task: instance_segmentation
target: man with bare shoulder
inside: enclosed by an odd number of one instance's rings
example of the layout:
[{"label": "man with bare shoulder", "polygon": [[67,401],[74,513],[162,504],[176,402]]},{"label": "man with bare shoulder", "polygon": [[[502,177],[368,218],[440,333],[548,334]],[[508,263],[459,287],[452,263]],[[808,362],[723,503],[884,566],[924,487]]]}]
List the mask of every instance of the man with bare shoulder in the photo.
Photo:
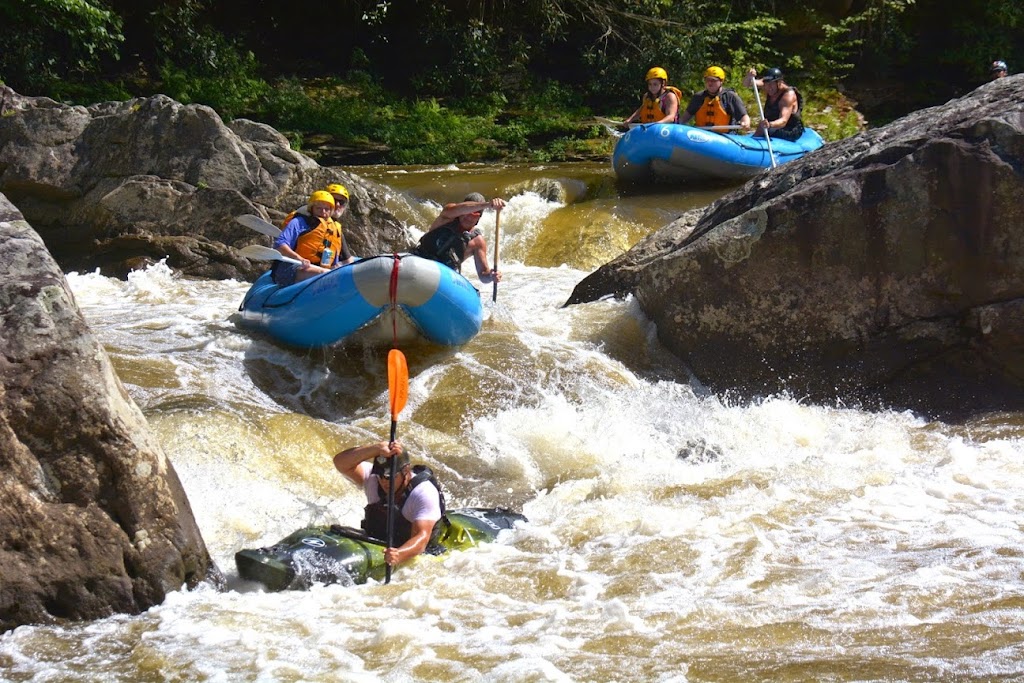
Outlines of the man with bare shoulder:
[{"label": "man with bare shoulder", "polygon": [[482,194],[474,192],[466,196],[462,202],[447,204],[413,250],[413,254],[440,262],[461,273],[461,263],[472,256],[481,283],[501,282],[501,271],[493,271],[488,265],[486,240],[476,226],[484,210],[491,209],[500,212],[506,203],[501,197],[486,200]]}]

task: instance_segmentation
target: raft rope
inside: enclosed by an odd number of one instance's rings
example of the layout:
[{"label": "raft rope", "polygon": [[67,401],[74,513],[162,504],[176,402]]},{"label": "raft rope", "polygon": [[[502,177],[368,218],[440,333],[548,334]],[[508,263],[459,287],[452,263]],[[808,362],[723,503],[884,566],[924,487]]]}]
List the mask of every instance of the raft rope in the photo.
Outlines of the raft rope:
[{"label": "raft rope", "polygon": [[389,298],[391,306],[393,334],[393,348],[398,349],[397,338],[397,296],[398,278],[400,263],[400,258],[397,252],[393,252],[393,264],[389,286]]}]

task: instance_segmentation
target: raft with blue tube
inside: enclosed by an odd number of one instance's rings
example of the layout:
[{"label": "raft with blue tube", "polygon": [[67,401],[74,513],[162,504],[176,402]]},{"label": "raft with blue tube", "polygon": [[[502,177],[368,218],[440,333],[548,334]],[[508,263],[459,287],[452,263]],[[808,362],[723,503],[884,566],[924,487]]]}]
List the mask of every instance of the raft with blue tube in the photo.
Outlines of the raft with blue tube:
[{"label": "raft with blue tube", "polygon": [[[650,181],[673,182],[724,180],[746,180],[772,166],[772,157],[769,153],[769,142],[763,138],[733,133],[722,133],[687,125],[675,124],[641,124],[633,127],[619,139],[613,152],[613,169],[620,180],[637,183]],[[770,142],[776,165],[787,163],[803,156],[825,144],[819,134],[808,127],[796,142],[772,138]]]},{"label": "raft with blue tube", "polygon": [[366,258],[294,284],[282,287],[274,283],[269,272],[265,273],[250,287],[239,308],[240,325],[263,332],[280,342],[302,348],[330,346],[350,339],[367,344],[422,340],[442,345],[456,346],[466,343],[480,331],[483,315],[479,292],[459,273],[438,262],[408,254],[398,254]]}]

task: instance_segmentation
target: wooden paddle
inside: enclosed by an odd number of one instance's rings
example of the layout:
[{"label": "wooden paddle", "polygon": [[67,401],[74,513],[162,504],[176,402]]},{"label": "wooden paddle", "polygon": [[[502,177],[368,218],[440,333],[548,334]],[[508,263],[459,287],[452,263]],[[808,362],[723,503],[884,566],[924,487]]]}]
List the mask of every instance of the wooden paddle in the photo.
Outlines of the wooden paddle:
[{"label": "wooden paddle", "polygon": [[[391,419],[390,442],[394,443],[396,439],[398,416],[406,404],[408,393],[408,371],[406,358],[399,349],[390,349],[388,356],[388,378]],[[394,503],[394,483],[397,472],[395,455],[390,460],[390,474],[387,501],[387,548],[393,547],[394,525],[393,513]],[[390,564],[386,564],[385,584],[390,583],[392,569]]]}]

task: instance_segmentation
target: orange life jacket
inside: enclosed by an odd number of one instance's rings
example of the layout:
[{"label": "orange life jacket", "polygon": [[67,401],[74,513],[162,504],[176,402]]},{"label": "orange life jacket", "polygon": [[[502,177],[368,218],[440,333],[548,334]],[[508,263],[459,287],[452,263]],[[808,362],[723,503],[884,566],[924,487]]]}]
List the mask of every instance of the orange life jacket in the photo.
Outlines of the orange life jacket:
[{"label": "orange life jacket", "polygon": [[662,106],[662,102],[669,92],[673,92],[677,98],[677,108],[675,118],[673,122],[678,123],[679,115],[679,111],[682,105],[682,93],[677,87],[665,85],[661,94],[656,98],[651,96],[649,90],[644,96],[640,114],[640,123],[650,123],[658,121],[664,118],[667,114]]},{"label": "orange life jacket", "polygon": [[717,95],[711,96],[706,90],[703,104],[698,110],[695,115],[695,124],[700,127],[726,126],[731,124],[731,117],[722,105],[721,100],[722,89],[720,89]]},{"label": "orange life jacket", "polygon": [[342,239],[341,225],[332,219],[319,219],[296,213],[305,221],[306,229],[299,235],[294,251],[302,257],[315,264],[321,264],[321,258],[326,247],[330,247],[333,253],[328,267],[337,262],[341,251]]}]

